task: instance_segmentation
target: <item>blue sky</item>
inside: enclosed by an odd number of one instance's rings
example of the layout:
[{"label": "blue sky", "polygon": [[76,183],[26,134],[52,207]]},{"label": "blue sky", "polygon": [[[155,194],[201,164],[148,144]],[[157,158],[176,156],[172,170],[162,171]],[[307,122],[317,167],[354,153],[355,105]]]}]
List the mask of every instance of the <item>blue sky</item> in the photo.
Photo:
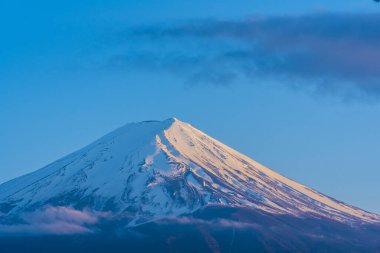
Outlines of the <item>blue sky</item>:
[{"label": "blue sky", "polygon": [[60,3],[49,1],[14,1],[0,2],[0,119],[0,183],[36,169],[85,145],[104,134],[128,122],[175,117],[192,124],[212,136],[279,172],[329,195],[368,210],[380,213],[379,155],[380,151],[380,86],[379,82],[380,50],[379,5],[372,1],[355,0],[317,1],[296,0],[240,1],[155,1],[151,0],[129,1],[67,1]]}]

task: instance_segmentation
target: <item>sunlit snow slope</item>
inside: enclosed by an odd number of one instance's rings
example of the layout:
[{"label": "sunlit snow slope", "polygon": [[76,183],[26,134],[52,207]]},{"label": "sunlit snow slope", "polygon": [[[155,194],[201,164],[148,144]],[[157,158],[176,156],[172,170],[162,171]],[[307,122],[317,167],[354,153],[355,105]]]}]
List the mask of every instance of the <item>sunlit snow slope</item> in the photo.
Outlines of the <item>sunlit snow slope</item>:
[{"label": "sunlit snow slope", "polygon": [[299,216],[321,216],[346,222],[380,222],[380,217],[343,203],[289,179],[271,170],[203,133],[190,125],[175,119],[169,119],[161,122],[151,121],[129,124],[103,137],[92,144],[37,171],[0,185],[0,212],[11,215],[40,208],[47,205],[70,206],[76,208],[89,208],[97,210],[107,210],[117,213],[133,214],[136,220],[142,217],[149,219],[192,212],[206,205],[235,205],[248,206],[275,214],[289,214]]}]

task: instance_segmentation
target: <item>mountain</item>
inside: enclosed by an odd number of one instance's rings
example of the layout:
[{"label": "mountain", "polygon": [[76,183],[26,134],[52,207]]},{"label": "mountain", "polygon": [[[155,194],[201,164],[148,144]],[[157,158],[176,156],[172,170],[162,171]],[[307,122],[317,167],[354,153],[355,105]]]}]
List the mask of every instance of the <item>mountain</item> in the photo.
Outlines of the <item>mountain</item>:
[{"label": "mountain", "polygon": [[212,138],[188,124],[174,118],[163,121],[150,121],[128,124],[108,134],[91,144],[39,170],[0,185],[0,253],[28,252],[32,253],[65,252],[79,253],[87,252],[110,253],[135,252],[337,252],[380,252],[380,216],[365,211],[329,197],[279,174]]},{"label": "mountain", "polygon": [[177,119],[173,118],[163,121],[150,121],[128,124],[108,134],[91,144],[39,170],[0,185],[0,212],[9,217],[16,216],[21,213],[34,211],[47,206],[66,206],[80,210],[88,209],[129,215],[128,226],[134,226],[160,218],[190,214],[209,206],[234,207],[245,207],[273,215],[287,215],[298,217],[324,218],[349,224],[358,223],[380,223],[380,216],[362,210],[329,197],[279,174],[212,138],[192,126]]}]

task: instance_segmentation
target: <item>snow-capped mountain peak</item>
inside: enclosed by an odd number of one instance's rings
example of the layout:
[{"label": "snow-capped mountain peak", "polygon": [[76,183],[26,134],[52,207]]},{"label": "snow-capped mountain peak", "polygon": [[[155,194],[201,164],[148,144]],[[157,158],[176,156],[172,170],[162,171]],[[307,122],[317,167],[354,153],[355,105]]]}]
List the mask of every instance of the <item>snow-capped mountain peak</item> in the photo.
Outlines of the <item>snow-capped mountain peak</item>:
[{"label": "snow-capped mountain peak", "polygon": [[150,121],[128,124],[108,134],[91,144],[37,171],[0,185],[0,212],[10,215],[25,211],[37,209],[47,205],[108,210],[117,213],[128,213],[133,215],[135,221],[141,218],[147,219],[189,213],[208,205],[234,205],[245,206],[276,214],[287,214],[299,216],[319,216],[346,222],[380,222],[380,217],[336,200],[281,175],[273,171],[214,139],[190,125],[175,118],[171,118],[163,121]]}]

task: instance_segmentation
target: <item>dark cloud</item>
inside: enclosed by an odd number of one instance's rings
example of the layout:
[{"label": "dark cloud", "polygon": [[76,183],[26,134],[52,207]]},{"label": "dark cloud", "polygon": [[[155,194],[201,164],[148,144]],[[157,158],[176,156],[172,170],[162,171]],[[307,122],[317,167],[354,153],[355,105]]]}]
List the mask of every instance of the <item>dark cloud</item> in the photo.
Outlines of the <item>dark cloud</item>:
[{"label": "dark cloud", "polygon": [[107,217],[111,214],[84,210],[82,211],[73,209],[66,207],[47,207],[47,208],[33,212],[25,213],[21,215],[22,221],[21,223],[7,225],[7,224],[0,225],[0,235],[40,235],[51,234],[60,235],[79,234],[94,233],[92,226],[97,224],[101,219]]},{"label": "dark cloud", "polygon": [[259,17],[238,21],[212,20],[195,21],[179,24],[156,25],[137,28],[121,34],[118,38],[120,45],[124,44],[123,50],[117,50],[109,56],[108,64],[112,66],[131,66],[143,68],[152,71],[166,71],[185,78],[186,83],[211,83],[217,85],[231,84],[242,78],[254,82],[268,79],[280,83],[292,84],[296,88],[304,87],[308,89],[312,87],[320,91],[339,93],[350,91],[377,96],[380,95],[380,14],[314,14],[302,16]]}]

